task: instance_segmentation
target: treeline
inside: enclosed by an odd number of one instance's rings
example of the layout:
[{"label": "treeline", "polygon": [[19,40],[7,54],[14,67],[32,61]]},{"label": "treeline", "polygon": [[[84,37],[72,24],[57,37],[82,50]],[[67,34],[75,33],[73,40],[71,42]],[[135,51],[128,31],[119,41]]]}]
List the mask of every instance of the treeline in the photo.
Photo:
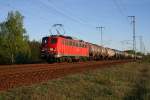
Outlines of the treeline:
[{"label": "treeline", "polygon": [[[134,54],[135,51],[131,50],[128,50],[124,51],[130,54]],[[144,56],[144,53],[138,52],[136,52],[136,55],[140,56]]]},{"label": "treeline", "polygon": [[6,20],[0,23],[0,64],[16,64],[29,63],[33,63],[41,61],[40,56],[40,42],[38,41],[30,41],[25,28],[24,29],[23,21],[24,17],[19,13],[21,12],[16,11],[12,11],[10,12],[9,12],[7,17]]},{"label": "treeline", "polygon": [[[136,52],[136,55],[141,56],[142,56],[142,62],[146,62],[150,63],[150,54],[149,52],[146,56],[145,54],[140,52]],[[132,50],[127,50],[129,51],[124,51],[130,54],[134,54],[134,51]]]},{"label": "treeline", "polygon": [[145,62],[149,62],[150,64],[150,54],[148,53],[147,55],[143,56],[143,61]]}]

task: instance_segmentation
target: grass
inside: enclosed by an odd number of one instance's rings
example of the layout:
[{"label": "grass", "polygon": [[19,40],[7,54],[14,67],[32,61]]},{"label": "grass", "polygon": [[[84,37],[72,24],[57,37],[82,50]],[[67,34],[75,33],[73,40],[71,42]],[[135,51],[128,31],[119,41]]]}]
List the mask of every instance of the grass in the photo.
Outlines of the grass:
[{"label": "grass", "polygon": [[87,71],[83,73],[68,76],[50,81],[42,84],[38,84],[31,86],[18,88],[3,92],[0,93],[0,100],[150,100],[150,63],[128,63],[130,64],[120,65],[116,65],[110,68],[99,69],[97,70],[91,71]]}]

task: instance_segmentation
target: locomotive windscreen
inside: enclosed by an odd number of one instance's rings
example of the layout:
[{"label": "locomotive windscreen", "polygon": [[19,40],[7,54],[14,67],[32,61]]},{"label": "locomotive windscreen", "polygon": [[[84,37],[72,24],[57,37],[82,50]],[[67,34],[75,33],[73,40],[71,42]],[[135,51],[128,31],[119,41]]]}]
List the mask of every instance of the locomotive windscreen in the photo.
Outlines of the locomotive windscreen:
[{"label": "locomotive windscreen", "polygon": [[48,37],[44,37],[42,40],[42,44],[47,44],[48,42]]}]

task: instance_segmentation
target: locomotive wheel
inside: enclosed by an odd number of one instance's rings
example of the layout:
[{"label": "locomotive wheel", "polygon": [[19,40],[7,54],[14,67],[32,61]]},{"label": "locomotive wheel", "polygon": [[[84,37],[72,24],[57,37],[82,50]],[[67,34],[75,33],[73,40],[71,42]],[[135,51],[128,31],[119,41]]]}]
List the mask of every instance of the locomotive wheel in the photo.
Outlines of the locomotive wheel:
[{"label": "locomotive wheel", "polygon": [[87,62],[87,58],[85,57],[81,57],[80,60],[81,61],[85,62],[86,60]]},{"label": "locomotive wheel", "polygon": [[56,62],[59,63],[60,61],[60,59],[58,58],[56,58]]},{"label": "locomotive wheel", "polygon": [[70,63],[72,62],[72,60],[69,56],[69,58],[67,58],[67,62]]},{"label": "locomotive wheel", "polygon": [[53,63],[57,61],[54,57],[52,57],[48,56],[47,59],[48,64],[49,63]]},{"label": "locomotive wheel", "polygon": [[64,62],[64,58],[59,58],[59,62],[62,63],[60,62]]}]

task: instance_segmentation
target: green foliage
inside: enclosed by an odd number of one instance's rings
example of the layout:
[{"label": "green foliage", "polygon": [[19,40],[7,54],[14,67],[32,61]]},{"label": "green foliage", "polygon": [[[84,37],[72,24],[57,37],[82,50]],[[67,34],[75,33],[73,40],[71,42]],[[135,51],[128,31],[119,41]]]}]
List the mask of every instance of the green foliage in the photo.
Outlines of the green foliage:
[{"label": "green foliage", "polygon": [[[8,13],[8,16],[6,21],[1,23],[0,26],[0,56],[1,61],[0,63],[25,63],[28,58],[29,58],[31,53],[30,54],[30,49],[28,43],[28,39],[25,37],[27,37],[25,28],[23,26],[23,17],[18,11],[12,12],[12,11]],[[24,58],[22,59],[20,61],[20,58]],[[6,62],[3,62],[4,61]]]},{"label": "green foliage", "polygon": [[41,62],[40,55],[40,49],[41,43],[37,41],[33,40],[34,41],[29,41],[29,45],[31,50],[31,58],[30,59],[31,63]]},{"label": "green foliage", "polygon": [[144,56],[144,54],[140,52],[137,52],[136,55],[143,56]]},{"label": "green foliage", "polygon": [[[136,52],[136,55],[140,56],[144,56],[145,55],[141,52]],[[130,54],[134,54],[134,51],[132,50],[126,50],[128,51],[124,51]]]},{"label": "green foliage", "polygon": [[150,55],[149,54],[144,56],[143,57],[143,61],[145,62],[149,62],[150,64]]},{"label": "green foliage", "polygon": [[130,54],[134,54],[135,51],[131,50],[126,50],[128,51],[124,51]]}]

